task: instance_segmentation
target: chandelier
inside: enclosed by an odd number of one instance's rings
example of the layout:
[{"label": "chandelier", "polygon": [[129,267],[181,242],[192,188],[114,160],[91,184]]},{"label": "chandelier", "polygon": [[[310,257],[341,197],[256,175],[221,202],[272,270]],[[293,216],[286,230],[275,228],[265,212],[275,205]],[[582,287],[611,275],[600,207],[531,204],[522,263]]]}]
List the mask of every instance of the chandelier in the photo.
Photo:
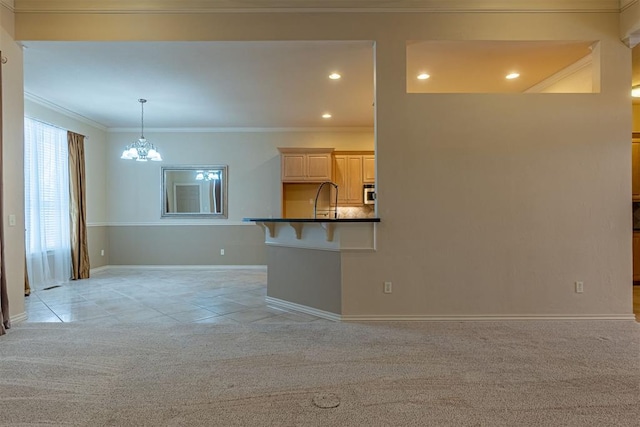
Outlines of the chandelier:
[{"label": "chandelier", "polygon": [[200,181],[201,180],[209,181],[216,180],[220,179],[220,172],[218,171],[206,171],[198,170],[197,172],[196,170],[196,175],[195,179]]},{"label": "chandelier", "polygon": [[158,161],[162,161],[162,157],[154,145],[148,142],[144,136],[144,104],[148,101],[145,99],[139,99],[141,106],[141,137],[136,141],[126,146],[122,154],[121,159],[133,159],[137,161],[146,162],[147,160]]}]

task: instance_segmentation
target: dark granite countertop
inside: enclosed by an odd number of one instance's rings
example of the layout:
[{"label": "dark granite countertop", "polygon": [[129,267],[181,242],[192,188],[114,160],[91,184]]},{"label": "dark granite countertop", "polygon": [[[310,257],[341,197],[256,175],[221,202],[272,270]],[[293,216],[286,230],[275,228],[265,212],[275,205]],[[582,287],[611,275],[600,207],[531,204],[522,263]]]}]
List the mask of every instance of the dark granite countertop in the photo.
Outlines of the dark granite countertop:
[{"label": "dark granite countertop", "polygon": [[352,223],[375,222],[380,222],[380,218],[319,218],[315,219],[311,218],[243,218],[243,221],[248,222],[269,222],[290,223],[294,222],[311,223]]}]

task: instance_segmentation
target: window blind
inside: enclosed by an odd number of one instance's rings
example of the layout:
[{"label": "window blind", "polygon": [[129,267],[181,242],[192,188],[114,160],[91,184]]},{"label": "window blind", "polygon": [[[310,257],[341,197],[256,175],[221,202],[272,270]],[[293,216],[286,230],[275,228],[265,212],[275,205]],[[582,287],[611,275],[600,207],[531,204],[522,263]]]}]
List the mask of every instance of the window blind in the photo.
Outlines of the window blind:
[{"label": "window blind", "polygon": [[69,183],[67,131],[32,119],[25,118],[25,205],[26,237],[27,253],[31,253],[41,250],[55,250],[69,247]]}]

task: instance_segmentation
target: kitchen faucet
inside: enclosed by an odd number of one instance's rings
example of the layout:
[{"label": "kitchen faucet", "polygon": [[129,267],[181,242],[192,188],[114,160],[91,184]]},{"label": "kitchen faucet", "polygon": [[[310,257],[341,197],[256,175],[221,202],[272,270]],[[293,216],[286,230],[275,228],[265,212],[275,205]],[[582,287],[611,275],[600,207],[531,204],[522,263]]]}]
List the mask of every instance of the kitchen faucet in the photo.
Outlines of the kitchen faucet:
[{"label": "kitchen faucet", "polygon": [[329,181],[324,181],[326,182],[323,182],[319,185],[315,199],[314,206],[314,219],[317,219],[317,204],[320,193],[324,185],[328,184],[334,187],[336,195],[335,196],[335,211],[334,218],[337,219],[338,194],[338,185],[334,183]]}]

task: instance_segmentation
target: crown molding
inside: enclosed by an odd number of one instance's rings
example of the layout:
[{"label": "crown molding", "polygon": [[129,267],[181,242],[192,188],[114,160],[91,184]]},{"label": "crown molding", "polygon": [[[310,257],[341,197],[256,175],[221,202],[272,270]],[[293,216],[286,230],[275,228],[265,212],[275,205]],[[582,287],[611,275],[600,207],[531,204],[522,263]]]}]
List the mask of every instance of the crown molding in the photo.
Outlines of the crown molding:
[{"label": "crown molding", "polygon": [[51,102],[45,99],[25,91],[24,94],[24,99],[30,101],[47,108],[57,112],[70,118],[89,125],[93,127],[103,131],[107,131],[107,127],[101,124],[81,115]]},{"label": "crown molding", "polygon": [[[145,131],[149,133],[268,133],[291,132],[373,132],[375,127],[370,127],[210,127],[188,128],[153,128],[145,127]],[[139,128],[108,128],[107,133],[132,133],[139,132]]]},{"label": "crown molding", "polygon": [[541,93],[545,89],[579,71],[593,64],[593,56],[590,54],[559,71],[553,75],[524,91],[524,93]]},{"label": "crown molding", "polygon": [[[605,12],[618,13],[622,7],[635,0],[489,0],[480,2],[476,0],[291,0],[141,0],[134,1],[127,0],[13,0],[16,13],[62,13],[66,14],[81,13],[106,14],[123,13],[182,13],[265,12],[428,12],[432,13],[471,12],[585,12],[600,13]],[[11,0],[0,0],[4,3]]]},{"label": "crown molding", "polygon": [[622,12],[636,3],[638,3],[638,0],[620,0],[620,11]]},{"label": "crown molding", "polygon": [[14,0],[0,0],[0,6],[2,6],[8,9],[9,11],[14,12],[15,12],[15,4]]}]

